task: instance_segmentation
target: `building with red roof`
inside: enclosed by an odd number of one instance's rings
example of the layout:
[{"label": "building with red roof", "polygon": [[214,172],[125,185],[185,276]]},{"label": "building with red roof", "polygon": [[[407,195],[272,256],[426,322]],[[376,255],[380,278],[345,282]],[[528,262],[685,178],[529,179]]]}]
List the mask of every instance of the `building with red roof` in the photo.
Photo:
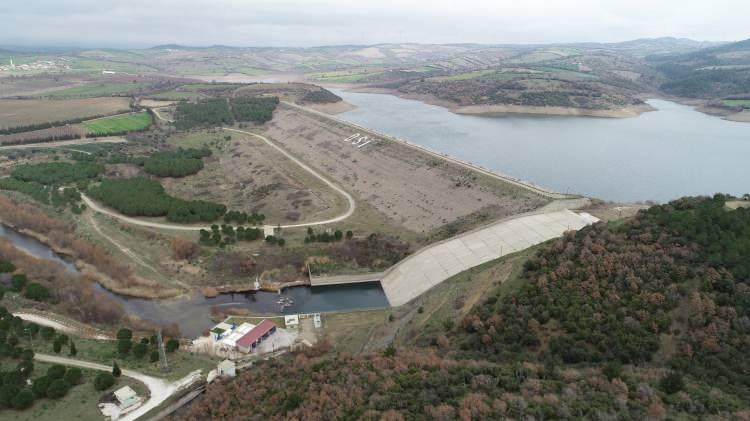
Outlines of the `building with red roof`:
[{"label": "building with red roof", "polygon": [[276,325],[270,321],[265,319],[251,330],[236,341],[236,345],[238,350],[244,353],[248,353],[264,340],[276,331]]}]

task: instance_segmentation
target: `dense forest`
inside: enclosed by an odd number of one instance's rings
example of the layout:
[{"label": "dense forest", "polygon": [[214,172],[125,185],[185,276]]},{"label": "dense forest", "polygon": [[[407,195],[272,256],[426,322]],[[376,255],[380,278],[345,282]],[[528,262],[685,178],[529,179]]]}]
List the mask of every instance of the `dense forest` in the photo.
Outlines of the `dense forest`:
[{"label": "dense forest", "polygon": [[206,99],[194,103],[188,102],[182,102],[177,105],[175,113],[175,126],[180,130],[186,130],[198,127],[205,127],[220,126],[226,124],[230,125],[234,123],[234,119],[231,113],[228,102],[225,98],[218,98],[214,99]]},{"label": "dense forest", "polygon": [[181,130],[186,130],[199,127],[210,127],[234,124],[235,121],[242,122],[252,122],[261,124],[271,120],[275,109],[279,103],[278,97],[238,97],[228,100],[224,98],[207,99],[194,102],[182,102],[178,104],[175,114],[175,126]]},{"label": "dense forest", "polygon": [[211,155],[210,149],[190,149],[179,149],[175,151],[169,151],[157,152],[148,157],[143,163],[145,172],[160,177],[182,177],[198,173],[204,166],[202,159]]},{"label": "dense forest", "polygon": [[[750,342],[750,209],[727,209],[724,195],[711,198],[689,198],[654,207],[625,222],[597,224],[545,244],[526,263],[515,279],[488,292],[463,320],[445,320],[443,332],[422,334],[416,348],[387,348],[382,353],[356,356],[315,349],[283,359],[263,362],[232,380],[211,386],[183,418],[193,420],[210,418],[293,419],[451,420],[576,418],[589,419],[745,419],[750,400],[750,358],[745,351]],[[251,412],[243,403],[256,402]]]},{"label": "dense forest", "polygon": [[273,112],[279,103],[278,97],[237,97],[230,100],[232,112],[236,121],[243,122],[252,122],[261,124],[271,120],[273,116]]},{"label": "dense forest", "polygon": [[227,208],[223,205],[199,200],[193,201],[182,200],[168,195],[161,184],[157,181],[142,177],[121,179],[109,178],[103,180],[99,186],[91,187],[89,191],[93,197],[111,207],[128,216],[145,216],[150,217],[165,216],[169,221],[181,223],[212,222],[223,216]]},{"label": "dense forest", "polygon": [[104,172],[104,166],[93,162],[77,162],[73,163],[61,162],[48,162],[46,163],[17,165],[12,171],[11,176],[16,179],[28,182],[35,182],[46,185],[64,185],[90,179],[96,178]]}]

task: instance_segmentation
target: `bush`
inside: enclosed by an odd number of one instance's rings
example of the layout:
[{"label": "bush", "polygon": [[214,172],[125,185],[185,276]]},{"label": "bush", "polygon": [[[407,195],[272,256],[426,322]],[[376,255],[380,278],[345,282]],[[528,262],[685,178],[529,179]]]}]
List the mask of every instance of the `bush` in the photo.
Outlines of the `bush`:
[{"label": "bush", "polygon": [[97,374],[94,380],[94,386],[96,390],[101,391],[105,390],[111,387],[115,383],[115,379],[113,375],[109,373],[105,372],[101,372]]},{"label": "bush", "polygon": [[77,352],[77,349],[73,341],[71,340],[69,352],[70,357],[71,356],[76,356]]},{"label": "bush", "polygon": [[118,363],[117,365],[116,360],[113,364],[113,366],[112,373],[113,377],[120,377],[122,373],[121,372],[121,368],[120,370]]},{"label": "bush", "polygon": [[618,361],[613,361],[606,364],[602,370],[602,372],[605,376],[610,381],[621,376],[622,370],[622,364]]},{"label": "bush", "polygon": [[70,385],[75,385],[80,384],[83,376],[82,369],[73,367],[67,370],[64,376],[64,380]]},{"label": "bush", "polygon": [[59,339],[55,339],[54,343],[53,344],[53,351],[58,354],[60,353],[62,348],[62,344],[60,343]]},{"label": "bush", "polygon": [[179,347],[179,341],[173,338],[169,339],[166,343],[166,352],[172,353],[172,352],[176,351]]},{"label": "bush", "polygon": [[58,399],[64,397],[67,393],[69,389],[68,383],[63,379],[56,379],[58,380],[53,380],[47,390],[46,394],[48,398],[53,399]]},{"label": "bush", "polygon": [[62,379],[64,376],[66,372],[66,368],[64,366],[60,365],[54,365],[50,367],[49,366],[47,373],[47,377],[48,377],[52,380]]},{"label": "bush", "polygon": [[21,292],[25,287],[28,282],[28,278],[23,274],[13,274],[11,280],[11,289],[15,292]]},{"label": "bush", "polygon": [[149,356],[150,362],[155,362],[159,360],[159,352],[155,350],[152,350]]},{"label": "bush", "polygon": [[27,389],[22,389],[12,400],[12,404],[13,408],[18,409],[25,409],[31,406],[35,399],[35,395],[31,390]]}]

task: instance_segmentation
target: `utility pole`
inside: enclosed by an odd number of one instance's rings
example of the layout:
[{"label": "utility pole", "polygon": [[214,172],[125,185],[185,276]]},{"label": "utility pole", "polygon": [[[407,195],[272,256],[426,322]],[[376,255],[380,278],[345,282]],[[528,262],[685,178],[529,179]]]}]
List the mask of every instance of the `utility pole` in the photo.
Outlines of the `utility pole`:
[{"label": "utility pole", "polygon": [[161,329],[157,330],[157,340],[160,362],[160,367],[163,372],[168,372],[169,370],[168,364],[166,356],[165,347],[163,341]]}]

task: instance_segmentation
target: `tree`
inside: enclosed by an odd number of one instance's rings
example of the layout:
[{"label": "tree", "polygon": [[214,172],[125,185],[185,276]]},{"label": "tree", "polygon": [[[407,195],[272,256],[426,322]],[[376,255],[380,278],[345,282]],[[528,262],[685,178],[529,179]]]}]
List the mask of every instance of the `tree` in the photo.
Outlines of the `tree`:
[{"label": "tree", "polygon": [[47,390],[52,380],[47,376],[42,376],[34,379],[32,386],[32,390],[36,396],[41,397],[46,397]]},{"label": "tree", "polygon": [[58,341],[63,345],[67,345],[69,341],[69,336],[65,334],[60,334],[58,337]]},{"label": "tree", "polygon": [[347,230],[349,231],[346,231],[346,239],[352,239],[353,237],[353,232],[351,230]]},{"label": "tree", "polygon": [[47,375],[51,380],[55,380],[63,378],[66,372],[66,368],[64,366],[56,364],[48,368]]},{"label": "tree", "polygon": [[12,400],[12,404],[13,408],[18,409],[25,409],[31,406],[35,399],[34,393],[26,387],[18,393]]},{"label": "tree", "polygon": [[343,238],[343,234],[342,231],[338,230],[337,229],[334,233],[334,237],[337,242]]},{"label": "tree", "polygon": [[77,352],[77,349],[74,342],[71,340],[70,344],[69,355],[72,356],[76,356]]},{"label": "tree", "polygon": [[621,376],[622,370],[622,364],[618,361],[613,361],[606,364],[602,371],[602,372],[610,381]]},{"label": "tree", "polygon": [[60,343],[59,339],[55,339],[54,343],[53,344],[53,351],[58,354],[60,353],[62,348],[62,344]]},{"label": "tree", "polygon": [[142,342],[138,342],[133,348],[133,355],[137,358],[139,359],[145,356],[148,351],[148,346]]},{"label": "tree", "polygon": [[113,375],[109,373],[105,372],[101,372],[97,374],[94,380],[94,386],[96,390],[101,391],[105,390],[111,387],[115,383],[115,379]]},{"label": "tree", "polygon": [[23,274],[13,274],[11,280],[11,289],[15,292],[21,292],[25,287],[28,282],[28,278]]},{"label": "tree", "polygon": [[167,341],[166,346],[166,352],[172,353],[172,352],[176,351],[179,347],[179,341],[176,339],[172,338]]},{"label": "tree", "polygon": [[122,340],[118,340],[118,342],[117,349],[119,354],[123,356],[128,355],[131,349],[132,345],[132,341],[128,339],[120,339]]},{"label": "tree", "polygon": [[56,332],[55,332],[54,328],[46,326],[45,326],[41,328],[40,332],[43,339],[48,340],[52,339],[54,337]]},{"label": "tree", "polygon": [[664,392],[670,395],[676,393],[680,391],[684,388],[685,384],[681,374],[675,372],[671,372],[661,379],[659,383],[659,388]]},{"label": "tree", "polygon": [[172,252],[174,259],[179,260],[189,260],[197,254],[199,250],[198,245],[188,240],[181,238],[176,238],[172,241],[171,246]]},{"label": "tree", "polygon": [[12,405],[12,401],[14,397],[18,394],[20,388],[15,384],[3,384],[0,388],[0,408],[10,408]]},{"label": "tree", "polygon": [[122,340],[124,339],[131,340],[133,335],[131,330],[126,328],[123,328],[119,329],[116,336],[118,340]]},{"label": "tree", "polygon": [[121,370],[118,365],[116,361],[115,361],[113,365],[112,374],[115,377],[120,377],[121,373]]},{"label": "tree", "polygon": [[61,378],[62,379],[57,379],[52,381],[49,386],[46,394],[48,398],[53,399],[58,399],[64,397],[67,393],[69,389],[69,385],[65,380]]},{"label": "tree", "polygon": [[49,298],[50,296],[49,290],[44,286],[36,282],[31,282],[25,287],[24,295],[26,298],[38,301],[43,301]]},{"label": "tree", "polygon": [[159,360],[159,352],[156,350],[152,350],[149,356],[150,363],[151,362],[155,362]]},{"label": "tree", "polygon": [[64,379],[70,386],[80,384],[83,374],[80,368],[75,367],[67,370],[65,374]]}]

